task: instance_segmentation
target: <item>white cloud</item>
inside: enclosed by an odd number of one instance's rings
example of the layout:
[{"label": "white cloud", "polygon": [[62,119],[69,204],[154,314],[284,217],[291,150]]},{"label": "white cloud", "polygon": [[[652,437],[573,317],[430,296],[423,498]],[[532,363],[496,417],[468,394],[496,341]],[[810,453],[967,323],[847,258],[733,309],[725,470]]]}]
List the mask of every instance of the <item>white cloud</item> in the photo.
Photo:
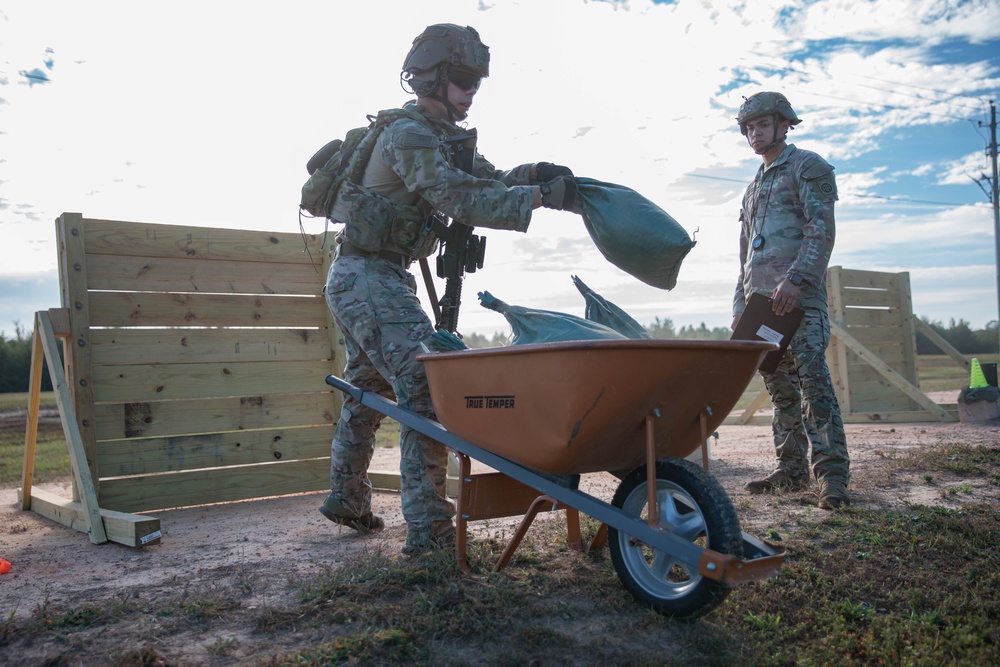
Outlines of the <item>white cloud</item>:
[{"label": "white cloud", "polygon": [[[12,1],[0,13],[0,114],[0,208],[0,228],[5,236],[0,279],[55,269],[53,221],[63,210],[116,219],[297,231],[297,204],[306,160],[321,144],[364,122],[364,116],[404,101],[397,74],[413,37],[429,23],[452,22],[476,26],[492,50],[491,76],[480,91],[470,117],[484,154],[500,168],[542,159],[570,165],[578,174],[629,185],[660,205],[699,238],[672,293],[650,289],[612,267],[594,249],[576,215],[539,210],[528,235],[490,231],[486,268],[468,279],[463,319],[489,331],[506,327],[501,316],[476,306],[474,292],[486,288],[512,304],[570,310],[583,303],[568,277],[573,272],[642,321],[670,317],[677,324],[727,325],[736,274],[736,218],[740,197],[757,164],[733,120],[743,96],[764,88],[785,90],[804,120],[791,139],[836,163],[841,192],[882,193],[895,178],[877,164],[880,152],[915,151],[914,165],[936,165],[934,170],[912,169],[911,175],[974,188],[968,200],[981,201],[979,190],[961,175],[977,145],[929,149],[897,143],[896,133],[917,124],[947,124],[962,113],[982,117],[982,100],[1000,86],[996,60],[944,58],[934,47],[944,39],[977,42],[1000,37],[1000,2],[929,3],[924,0],[709,2],[682,0],[676,3],[566,1],[477,3],[470,0],[375,0],[369,3],[296,2],[277,5],[182,0],[167,5],[127,2],[84,3]],[[865,244],[909,238],[948,239],[948,225],[967,225],[982,209],[915,218],[904,208],[885,219],[869,217],[876,202],[841,199],[837,257],[866,262]],[[42,66],[51,47],[50,85],[16,85],[18,71]],[[989,298],[964,317],[982,325],[993,307]],[[844,166],[861,156],[876,164],[856,171]],[[734,179],[738,182],[693,178],[686,174]],[[986,244],[987,229],[973,242]]]}]

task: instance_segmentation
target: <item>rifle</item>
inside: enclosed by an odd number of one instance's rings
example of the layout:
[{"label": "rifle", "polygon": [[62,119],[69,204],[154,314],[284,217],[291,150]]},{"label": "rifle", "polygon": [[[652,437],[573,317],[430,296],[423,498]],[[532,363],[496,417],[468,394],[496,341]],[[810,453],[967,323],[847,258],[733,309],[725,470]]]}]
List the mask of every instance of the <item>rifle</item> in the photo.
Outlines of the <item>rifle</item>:
[{"label": "rifle", "polygon": [[437,277],[445,279],[445,292],[435,308],[435,314],[438,319],[436,328],[446,330],[457,334],[458,320],[463,282],[466,273],[473,273],[484,265],[486,238],[473,233],[474,227],[457,222],[447,225],[440,217],[430,216],[428,223],[442,240],[436,263]]},{"label": "rifle", "polygon": [[[486,242],[485,237],[473,233],[473,226],[454,221],[449,225],[444,217],[433,215],[428,217],[427,224],[442,241],[437,258],[436,272],[438,277],[445,279],[445,291],[435,310],[437,320],[436,327],[457,334],[458,319],[464,275],[483,267]],[[468,132],[451,137],[448,141],[451,150],[454,166],[468,173],[472,174],[476,150],[477,132],[473,129]]]}]

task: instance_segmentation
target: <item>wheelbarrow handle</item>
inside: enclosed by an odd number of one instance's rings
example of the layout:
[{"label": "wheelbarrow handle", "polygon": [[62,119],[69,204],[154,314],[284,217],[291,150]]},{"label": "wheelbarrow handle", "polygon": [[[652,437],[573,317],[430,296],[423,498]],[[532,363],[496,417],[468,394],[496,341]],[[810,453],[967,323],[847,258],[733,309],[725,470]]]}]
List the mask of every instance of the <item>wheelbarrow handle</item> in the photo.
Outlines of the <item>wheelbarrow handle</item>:
[{"label": "wheelbarrow handle", "polygon": [[331,386],[347,394],[360,403],[362,402],[362,398],[366,391],[349,383],[336,375],[331,374],[326,377],[326,383]]}]

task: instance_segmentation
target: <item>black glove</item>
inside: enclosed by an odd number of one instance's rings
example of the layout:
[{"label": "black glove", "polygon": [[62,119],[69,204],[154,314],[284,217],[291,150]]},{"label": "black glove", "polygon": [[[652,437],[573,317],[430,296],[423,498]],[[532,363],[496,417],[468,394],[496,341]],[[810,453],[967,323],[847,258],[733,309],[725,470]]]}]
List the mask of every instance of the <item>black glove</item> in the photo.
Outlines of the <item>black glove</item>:
[{"label": "black glove", "polygon": [[544,207],[559,210],[567,210],[572,206],[575,200],[578,189],[576,181],[573,177],[563,176],[539,185],[542,197],[542,203]]},{"label": "black glove", "polygon": [[539,162],[535,164],[535,183],[545,183],[557,178],[565,176],[572,177],[574,176],[573,172],[567,167],[547,162]]}]

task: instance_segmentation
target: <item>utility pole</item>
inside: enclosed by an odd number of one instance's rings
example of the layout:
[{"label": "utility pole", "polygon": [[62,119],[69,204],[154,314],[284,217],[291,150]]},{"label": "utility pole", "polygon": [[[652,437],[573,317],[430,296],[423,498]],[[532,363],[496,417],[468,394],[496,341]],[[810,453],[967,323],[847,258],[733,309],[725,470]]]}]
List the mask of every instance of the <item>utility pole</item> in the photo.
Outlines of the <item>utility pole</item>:
[{"label": "utility pole", "polygon": [[991,111],[990,130],[991,141],[989,151],[992,167],[992,198],[997,267],[998,311],[998,344],[1000,344],[1000,184],[998,184],[998,158],[996,109],[995,102],[991,100],[990,107]]},{"label": "utility pole", "polygon": [[998,313],[998,345],[1000,345],[1000,183],[998,183],[998,155],[996,110],[995,101],[990,101],[990,143],[987,149],[987,154],[991,159],[992,173],[990,198],[993,209],[996,262]]}]

